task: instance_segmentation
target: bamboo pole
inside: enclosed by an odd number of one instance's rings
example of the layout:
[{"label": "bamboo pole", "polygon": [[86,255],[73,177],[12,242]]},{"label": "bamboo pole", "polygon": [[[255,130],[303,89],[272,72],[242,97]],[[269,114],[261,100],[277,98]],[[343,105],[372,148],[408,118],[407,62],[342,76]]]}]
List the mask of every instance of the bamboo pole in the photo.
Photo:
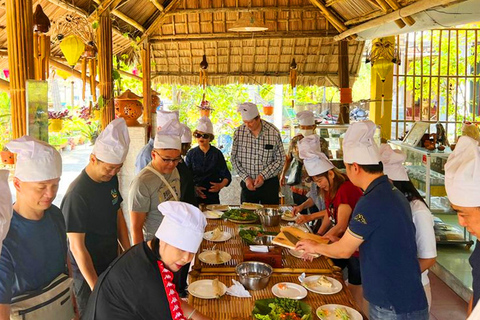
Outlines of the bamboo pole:
[{"label": "bamboo pole", "polygon": [[33,37],[34,43],[33,42],[34,48],[34,71],[36,80],[48,80],[49,68],[50,44],[50,37],[45,34],[35,33]]},{"label": "bamboo pole", "polygon": [[10,82],[2,79],[0,79],[0,90],[8,92],[10,91]]},{"label": "bamboo pole", "polygon": [[89,62],[90,78],[90,89],[92,97],[93,102],[97,101],[96,88],[96,81],[95,81],[97,73],[96,59],[91,59],[87,62]]},{"label": "bamboo pole", "polygon": [[98,48],[99,82],[100,95],[104,101],[103,116],[101,120],[103,130],[115,117],[114,103],[113,96],[113,62],[112,58],[113,54],[112,45],[112,21],[109,16],[111,10],[106,10],[99,18],[99,27],[97,32]]},{"label": "bamboo pole", "polygon": [[162,12],[165,10],[164,6],[161,4],[160,3],[158,0],[149,0],[153,3],[151,4],[154,4],[157,9]]},{"label": "bamboo pole", "polygon": [[432,8],[449,4],[458,0],[438,0],[437,2],[433,2],[430,0],[420,0],[412,4],[373,20],[371,20],[363,24],[351,28],[337,36],[333,37],[335,41],[338,41],[359,33],[366,30],[377,27],[401,18],[406,16],[410,16],[422,11]]},{"label": "bamboo pole", "polygon": [[[58,69],[71,73],[72,75],[73,76],[79,79],[83,79],[82,77],[82,73],[66,65],[61,62],[56,58],[50,57],[49,62],[50,60],[50,65]],[[87,76],[87,81],[90,82],[90,77]],[[95,84],[98,85],[98,83],[96,80]]]},{"label": "bamboo pole", "polygon": [[[398,10],[402,8],[399,3],[395,0],[385,0],[392,9],[397,10]],[[408,16],[404,17],[402,17],[402,19],[407,25],[412,26],[416,22],[412,17]]]},{"label": "bamboo pole", "polygon": [[143,81],[143,78],[135,75],[126,71],[119,69],[116,70],[120,73],[120,74],[131,78],[139,81]]},{"label": "bamboo pole", "polygon": [[16,139],[26,134],[26,112],[27,108],[26,97],[26,80],[34,78],[33,45],[33,7],[32,0],[6,0],[7,31],[8,51],[8,57],[10,73],[10,90],[12,123],[12,137]]},{"label": "bamboo pole", "polygon": [[310,0],[310,2],[321,10],[327,20],[340,32],[344,32],[348,29],[342,21],[329,10],[321,0]]},{"label": "bamboo pole", "polygon": [[93,0],[103,9],[99,10],[98,10],[100,14],[98,14],[99,17],[103,15],[106,12],[110,13],[127,23],[131,25],[143,33],[144,33],[146,29],[140,24],[139,23],[122,12],[113,8],[114,9],[110,8],[109,7],[112,2],[111,0],[106,0],[106,3],[109,5],[104,7],[101,1],[99,0]]},{"label": "bamboo pole", "polygon": [[151,89],[151,54],[150,45],[148,39],[143,43],[143,47],[141,53],[142,64],[143,76],[143,123],[150,125],[152,121],[151,120],[151,94],[152,96]]},{"label": "bamboo pole", "polygon": [[86,91],[87,73],[87,58],[83,57],[85,58],[82,58],[81,67],[82,85],[82,101],[85,101],[86,97]]}]

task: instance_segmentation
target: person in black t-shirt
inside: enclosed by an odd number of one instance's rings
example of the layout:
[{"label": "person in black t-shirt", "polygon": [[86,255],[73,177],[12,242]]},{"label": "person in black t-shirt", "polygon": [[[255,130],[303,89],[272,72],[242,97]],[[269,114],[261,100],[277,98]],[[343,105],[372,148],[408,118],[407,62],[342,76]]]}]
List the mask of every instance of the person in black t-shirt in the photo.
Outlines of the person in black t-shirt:
[{"label": "person in black t-shirt", "polygon": [[127,128],[124,119],[120,118],[111,122],[97,139],[88,165],[69,187],[60,206],[65,217],[67,234],[69,242],[69,255],[71,259],[74,282],[74,291],[80,316],[82,315],[87,304],[91,291],[94,287],[98,277],[117,256],[118,248],[117,239],[124,250],[130,248],[127,226],[120,206],[122,199],[119,190],[117,174],[121,168],[128,151],[129,139]]},{"label": "person in black t-shirt", "polygon": [[[206,220],[202,212],[193,206],[182,202],[168,201],[160,204],[158,208],[165,216],[152,241],[139,243],[116,260],[99,278],[88,304],[83,320],[106,319],[124,320],[141,319],[158,319],[162,320],[181,319],[209,320],[187,303],[179,299],[172,282],[173,274],[192,260],[200,245],[206,224]],[[190,237],[182,237],[181,233],[188,233]]]}]

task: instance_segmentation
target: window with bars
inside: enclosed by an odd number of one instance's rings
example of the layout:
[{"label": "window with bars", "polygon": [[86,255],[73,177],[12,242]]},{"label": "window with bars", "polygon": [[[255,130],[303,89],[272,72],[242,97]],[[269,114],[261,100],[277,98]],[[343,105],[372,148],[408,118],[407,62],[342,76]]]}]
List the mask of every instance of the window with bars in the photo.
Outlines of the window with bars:
[{"label": "window with bars", "polygon": [[461,132],[462,122],[467,121],[478,124],[480,120],[480,107],[479,103],[480,87],[480,62],[479,29],[438,29],[405,34],[397,37],[396,45],[401,58],[401,65],[394,67],[393,75],[392,132],[392,139],[397,139],[404,136],[414,122],[423,121],[431,124],[430,131],[436,132],[434,127],[437,122],[443,124],[450,142],[454,142]]}]

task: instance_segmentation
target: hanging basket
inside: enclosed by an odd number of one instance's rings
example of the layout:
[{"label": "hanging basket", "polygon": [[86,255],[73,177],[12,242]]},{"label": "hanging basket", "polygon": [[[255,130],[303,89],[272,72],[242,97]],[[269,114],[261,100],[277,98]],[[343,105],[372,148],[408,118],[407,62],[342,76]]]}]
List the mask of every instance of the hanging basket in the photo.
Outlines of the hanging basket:
[{"label": "hanging basket", "polygon": [[205,116],[208,117],[210,116],[211,110],[209,109],[200,109],[200,113],[201,117]]},{"label": "hanging basket", "polygon": [[101,118],[101,111],[99,110],[93,110],[93,113],[92,111],[93,115],[92,120],[95,121],[102,119]]},{"label": "hanging basket", "polygon": [[264,105],[263,108],[263,113],[268,116],[273,115],[274,109],[274,107],[270,105]]},{"label": "hanging basket", "polygon": [[52,132],[59,132],[62,130],[63,126],[63,119],[50,119],[50,121],[49,130]]},{"label": "hanging basket", "polygon": [[13,153],[9,151],[1,151],[0,154],[2,163],[5,164],[14,164],[15,162],[15,160],[14,153]]}]

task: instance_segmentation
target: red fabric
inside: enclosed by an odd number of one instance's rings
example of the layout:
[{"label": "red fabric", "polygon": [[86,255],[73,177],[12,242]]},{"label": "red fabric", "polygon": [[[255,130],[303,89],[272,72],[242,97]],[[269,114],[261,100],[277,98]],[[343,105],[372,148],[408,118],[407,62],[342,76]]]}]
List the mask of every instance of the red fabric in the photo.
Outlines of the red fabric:
[{"label": "red fabric", "polygon": [[171,271],[164,267],[163,262],[157,261],[163,282],[166,291],[170,309],[171,315],[173,320],[186,320],[186,319],[181,308],[181,302],[177,292],[173,283],[173,274]]},{"label": "red fabric", "polygon": [[361,189],[352,184],[349,180],[346,180],[339,188],[334,198],[330,200],[330,195],[327,193],[325,201],[327,211],[330,217],[333,217],[338,222],[337,211],[340,204],[348,204],[351,208],[353,213],[355,206],[359,199],[363,194]]}]

